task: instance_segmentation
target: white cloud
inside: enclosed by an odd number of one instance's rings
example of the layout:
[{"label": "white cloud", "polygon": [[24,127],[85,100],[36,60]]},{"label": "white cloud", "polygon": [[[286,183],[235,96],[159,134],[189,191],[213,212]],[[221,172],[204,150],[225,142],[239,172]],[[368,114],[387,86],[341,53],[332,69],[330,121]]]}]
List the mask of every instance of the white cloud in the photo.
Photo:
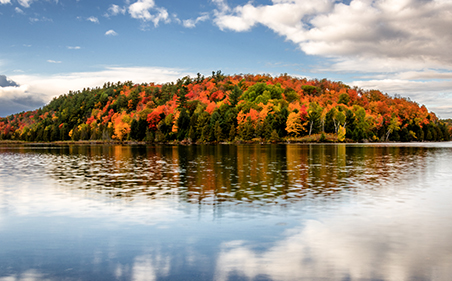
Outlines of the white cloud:
[{"label": "white cloud", "polygon": [[22,6],[26,8],[29,8],[31,3],[34,1],[32,0],[18,0],[18,3]]},{"label": "white cloud", "polygon": [[219,10],[215,12],[215,22],[221,30],[246,31],[259,24],[267,27],[296,44],[307,54],[360,62],[369,58],[387,59],[391,60],[391,66],[397,66],[402,61],[408,60],[424,67],[433,67],[440,65],[449,67],[452,63],[452,58],[449,54],[449,46],[452,39],[452,35],[449,31],[452,24],[450,13],[452,9],[452,1],[441,1],[407,0],[403,1],[389,0],[352,0],[349,5],[332,0],[315,0],[311,1],[293,0],[275,0],[269,5],[258,5],[251,2],[242,6],[237,6],[232,9],[228,7],[224,1],[216,0]]},{"label": "white cloud", "polygon": [[110,36],[116,36],[119,34],[117,33],[113,30],[108,30],[105,34],[105,35]]},{"label": "white cloud", "polygon": [[23,10],[18,7],[16,7],[15,10],[16,13],[21,14],[25,14]]},{"label": "white cloud", "polygon": [[214,1],[220,6],[220,11],[216,11],[215,16],[215,22],[222,30],[229,29],[235,31],[247,31],[259,23],[265,25],[281,35],[285,36],[289,39],[297,43],[301,40],[297,38],[304,29],[302,21],[308,15],[320,14],[331,9],[331,2],[327,0],[301,1],[280,1],[274,0],[274,5],[258,6],[254,6],[250,3],[243,6],[238,6],[231,10],[223,1]]},{"label": "white cloud", "polygon": [[46,61],[49,63],[59,64],[63,62],[62,61],[48,60]]},{"label": "white cloud", "polygon": [[197,23],[205,21],[209,19],[209,15],[208,14],[204,14],[200,16],[193,20],[193,19],[184,20],[183,22],[183,26],[187,28],[195,28]]},{"label": "white cloud", "polygon": [[218,6],[219,10],[219,12],[223,12],[222,13],[229,11],[230,9],[227,3],[226,4],[226,0],[212,0],[212,2],[216,4]]},{"label": "white cloud", "polygon": [[82,48],[79,46],[67,46],[67,49],[74,50],[78,50]]},{"label": "white cloud", "polygon": [[11,2],[11,0],[0,0],[0,4],[10,4]]},{"label": "white cloud", "polygon": [[89,21],[95,23],[99,23],[99,21],[97,17],[92,16],[88,18],[87,17],[87,21]]},{"label": "white cloud", "polygon": [[[170,21],[168,11],[164,8],[156,7],[154,0],[140,0],[128,6],[128,11],[132,18],[139,19],[145,22],[153,22],[154,26],[158,26],[159,22],[162,21],[166,23]],[[150,12],[152,9],[153,13]]]},{"label": "white cloud", "polygon": [[176,13],[174,13],[171,15],[172,19],[171,21],[176,22],[178,24],[183,24],[182,22],[178,17]]},{"label": "white cloud", "polygon": [[431,70],[426,70],[424,71],[409,71],[402,73],[398,74],[398,76],[402,79],[412,79],[416,80],[435,79],[452,79],[452,72],[448,71],[446,72],[442,72]]},{"label": "white cloud", "polygon": [[133,18],[141,19],[146,20],[150,20],[152,16],[149,12],[150,9],[154,8],[155,4],[156,3],[152,0],[140,0],[129,6],[129,12]]},{"label": "white cloud", "polygon": [[117,5],[113,4],[109,7],[107,14],[105,15],[108,16],[115,16],[119,14],[125,14],[126,10],[126,8],[125,7],[121,7]]},{"label": "white cloud", "polygon": [[21,85],[18,87],[12,86],[4,87],[0,87],[0,116],[4,117],[5,116],[23,111],[33,110],[38,108],[42,106],[49,101],[49,97],[37,94],[29,93],[29,85]]}]

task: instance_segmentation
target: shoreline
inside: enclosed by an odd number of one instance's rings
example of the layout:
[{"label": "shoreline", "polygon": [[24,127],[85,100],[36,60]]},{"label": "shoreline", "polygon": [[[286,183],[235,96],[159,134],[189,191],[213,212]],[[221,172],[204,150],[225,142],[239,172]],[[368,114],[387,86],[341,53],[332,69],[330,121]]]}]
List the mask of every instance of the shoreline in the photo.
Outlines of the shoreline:
[{"label": "shoreline", "polygon": [[[394,144],[398,143],[402,144],[419,143],[433,143],[431,142],[422,141],[400,142],[391,141],[383,142],[378,141],[372,142],[356,142],[349,140],[343,142],[335,141],[328,141],[324,142],[314,141],[309,142],[305,141],[288,140],[284,141],[261,141],[257,140],[245,141],[219,142],[194,142],[182,141],[160,142],[131,141],[87,141],[89,140],[81,141],[66,141],[44,142],[30,142],[22,141],[0,140],[0,145],[24,145],[28,146],[37,145],[39,146],[44,145],[56,146],[73,145],[106,145],[104,146],[113,145],[122,145],[131,146],[136,145],[140,146],[155,145],[182,145],[186,146],[197,145],[241,145],[258,144],[262,145],[273,144]],[[447,142],[446,140],[441,142]]]}]

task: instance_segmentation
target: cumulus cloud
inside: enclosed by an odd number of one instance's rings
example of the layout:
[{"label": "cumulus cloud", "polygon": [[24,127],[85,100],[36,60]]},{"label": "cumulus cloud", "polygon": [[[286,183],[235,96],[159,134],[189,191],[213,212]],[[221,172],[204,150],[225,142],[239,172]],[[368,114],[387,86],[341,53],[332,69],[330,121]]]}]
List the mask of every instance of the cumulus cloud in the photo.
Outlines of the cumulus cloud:
[{"label": "cumulus cloud", "polygon": [[78,50],[82,48],[79,46],[67,46],[68,49],[73,50]]},{"label": "cumulus cloud", "polygon": [[18,7],[16,7],[15,10],[16,13],[21,14],[25,14],[23,10]]},{"label": "cumulus cloud", "polygon": [[0,4],[8,4],[12,2],[9,0],[0,0]]},{"label": "cumulus cloud", "polygon": [[149,11],[150,9],[154,8],[155,4],[156,3],[152,0],[140,0],[129,6],[129,12],[133,18],[141,19],[146,20],[150,20],[152,17]]},{"label": "cumulus cloud", "polygon": [[107,82],[130,81],[137,83],[153,82],[160,83],[175,81],[179,78],[190,74],[195,75],[180,69],[144,67],[108,67],[104,69],[96,72],[81,72],[47,76],[39,75],[31,75],[21,74],[10,76],[11,80],[5,77],[6,81],[12,81],[20,87],[0,87],[0,116],[4,116],[26,110],[33,110],[47,103],[54,97],[66,93],[70,90],[76,91],[88,87],[94,87],[101,86]]},{"label": "cumulus cloud", "polygon": [[125,14],[125,13],[127,9],[125,7],[121,7],[117,5],[113,4],[108,8],[108,10],[106,16],[115,16],[119,14]]},{"label": "cumulus cloud", "polygon": [[45,105],[48,101],[39,96],[35,96],[31,94],[23,94],[26,89],[27,88],[22,86],[16,89],[14,88],[0,88],[0,117],[5,117],[9,115],[24,111],[33,110],[41,107]]},{"label": "cumulus cloud", "polygon": [[112,4],[104,15],[106,17],[114,16],[128,12],[132,18],[137,19],[142,21],[145,29],[148,22],[152,22],[156,28],[160,22],[169,23],[171,19],[167,10],[164,8],[156,6],[155,1],[153,0],[139,0],[131,4],[130,5],[130,1],[126,1],[126,6],[121,6],[114,4]]},{"label": "cumulus cloud", "polygon": [[170,21],[168,12],[165,8],[157,7],[153,0],[140,0],[128,6],[128,11],[132,18],[138,19],[144,22],[152,22],[157,27],[160,21],[166,22]]},{"label": "cumulus cloud", "polygon": [[99,23],[99,21],[97,17],[92,16],[88,18],[87,17],[87,21],[89,21],[95,23]]},{"label": "cumulus cloud", "polygon": [[15,82],[9,79],[4,75],[0,75],[0,87],[18,87],[19,85]]},{"label": "cumulus cloud", "polygon": [[116,36],[119,34],[113,30],[109,30],[104,34],[107,36]]},{"label": "cumulus cloud", "polygon": [[[350,61],[357,60],[363,65],[363,60],[370,58],[391,59],[391,66],[397,65],[401,60],[409,60],[423,68],[441,65],[449,67],[452,62],[449,50],[449,44],[452,39],[452,35],[449,31],[452,26],[452,18],[450,14],[452,7],[452,1],[429,0],[353,0],[348,4],[332,0],[315,0],[311,1],[293,0],[273,0],[271,5],[259,5],[251,3],[231,8],[224,1],[215,0],[219,8],[215,13],[214,23],[222,30],[247,31],[259,24],[265,26],[299,46],[305,53]],[[341,64],[344,69],[348,64]],[[348,65],[354,67],[353,63]]]},{"label": "cumulus cloud", "polygon": [[197,23],[205,21],[209,19],[209,15],[207,14],[202,14],[202,15],[196,18],[197,19],[192,19],[184,20],[183,22],[183,26],[187,28],[195,28]]},{"label": "cumulus cloud", "polygon": [[45,100],[41,97],[28,92],[28,86],[24,85],[20,85],[14,81],[9,79],[4,75],[0,75],[0,116],[5,116],[19,112],[38,108],[45,104]]},{"label": "cumulus cloud", "polygon": [[62,61],[48,60],[46,61],[49,63],[59,64],[63,62]]},{"label": "cumulus cloud", "polygon": [[20,85],[6,76],[4,75],[0,75],[0,118],[14,113],[37,108],[43,105],[44,101],[38,97],[36,97],[31,94],[27,92],[27,87],[23,85]]}]

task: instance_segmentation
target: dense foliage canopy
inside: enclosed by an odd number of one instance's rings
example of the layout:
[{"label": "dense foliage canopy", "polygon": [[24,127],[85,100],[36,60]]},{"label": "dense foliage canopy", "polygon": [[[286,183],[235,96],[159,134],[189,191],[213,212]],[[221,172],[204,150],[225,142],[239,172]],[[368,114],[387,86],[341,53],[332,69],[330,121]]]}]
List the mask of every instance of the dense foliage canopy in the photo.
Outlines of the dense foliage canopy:
[{"label": "dense foliage canopy", "polygon": [[311,80],[283,75],[276,77],[268,75],[241,75],[225,76],[219,71],[210,76],[184,77],[175,83],[135,85],[131,82],[106,83],[103,87],[68,93],[53,99],[49,104],[37,110],[19,113],[0,119],[0,139],[36,141],[87,140],[132,140],[154,142],[184,141],[201,142],[244,140],[274,141],[283,140],[294,140],[310,134],[335,134],[339,141],[349,140],[360,141],[435,141],[450,140],[451,132],[450,123],[439,120],[434,113],[429,113],[425,106],[421,106],[407,98],[391,97],[376,90],[365,91],[356,87],[352,88],[340,82],[332,82],[328,80]]}]

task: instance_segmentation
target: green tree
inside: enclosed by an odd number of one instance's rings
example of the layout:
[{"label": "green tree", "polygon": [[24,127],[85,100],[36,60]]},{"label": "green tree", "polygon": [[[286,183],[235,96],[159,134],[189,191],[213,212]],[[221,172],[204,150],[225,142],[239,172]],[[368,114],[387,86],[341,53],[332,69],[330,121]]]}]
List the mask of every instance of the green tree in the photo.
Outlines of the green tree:
[{"label": "green tree", "polygon": [[234,126],[230,126],[229,135],[229,140],[232,141],[235,139],[236,135],[236,127]]},{"label": "green tree", "polygon": [[215,124],[214,131],[215,129],[215,137],[218,142],[222,141],[223,139],[223,131],[222,129],[220,120],[217,120]]},{"label": "green tree", "polygon": [[211,133],[209,123],[206,122],[203,127],[202,127],[200,140],[204,142],[209,142],[210,140]]},{"label": "green tree", "polygon": [[50,141],[56,141],[60,140],[60,131],[58,127],[57,127],[55,123],[53,126],[52,124],[50,136]]},{"label": "green tree", "polygon": [[235,108],[239,100],[239,99],[243,92],[238,86],[234,86],[233,90],[232,91],[229,96],[229,101],[231,105],[231,107]]},{"label": "green tree", "polygon": [[190,125],[190,117],[188,114],[186,109],[184,108],[183,107],[180,111],[180,113],[179,117],[177,121],[178,132],[177,139],[180,141],[186,138],[187,137]]},{"label": "green tree", "polygon": [[242,95],[242,99],[246,101],[251,103],[258,104],[262,102],[263,104],[267,104],[268,100],[273,99],[281,99],[283,91],[281,87],[273,85],[268,85],[265,83],[256,83],[248,88]]},{"label": "green tree", "polygon": [[130,138],[134,140],[139,140],[138,138],[139,130],[138,125],[138,121],[135,119],[133,119],[130,126]]},{"label": "green tree", "polygon": [[323,109],[322,107],[318,105],[319,104],[315,102],[311,102],[309,106],[307,118],[309,126],[309,135],[314,132],[315,133],[316,132],[320,129],[321,121],[321,116]]},{"label": "green tree", "polygon": [[142,140],[146,138],[147,130],[149,130],[149,125],[146,119],[140,117],[138,120],[138,130],[136,134],[136,139],[138,140]]},{"label": "green tree", "polygon": [[[209,135],[205,135],[208,133],[210,134],[210,130],[209,125],[210,117],[209,113],[208,113],[204,111],[198,116],[196,126],[196,135],[203,141],[207,141],[206,139],[210,138]],[[204,135],[203,133],[204,131]]]},{"label": "green tree", "polygon": [[338,104],[341,104],[348,105],[350,101],[350,98],[348,94],[346,93],[342,93],[339,97]]},{"label": "green tree", "polygon": [[246,121],[240,126],[239,137],[244,140],[251,140],[255,137],[254,136],[255,131],[254,126],[250,118],[248,117]]},{"label": "green tree", "polygon": [[278,134],[277,130],[273,130],[271,134],[271,136],[269,140],[273,142],[276,142],[280,140],[279,134]]}]

